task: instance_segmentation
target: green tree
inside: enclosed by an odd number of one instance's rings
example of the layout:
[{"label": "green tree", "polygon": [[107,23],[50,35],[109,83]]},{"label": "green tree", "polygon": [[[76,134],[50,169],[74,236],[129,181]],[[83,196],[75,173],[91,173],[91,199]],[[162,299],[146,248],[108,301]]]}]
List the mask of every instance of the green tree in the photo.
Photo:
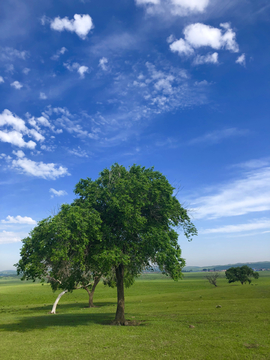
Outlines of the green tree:
[{"label": "green tree", "polygon": [[253,277],[256,279],[260,278],[259,277],[259,273],[254,271],[249,267],[246,265],[245,265],[241,267],[232,267],[226,270],[226,279],[227,277],[229,283],[240,281],[242,285],[247,282],[250,284],[251,282],[251,277]]},{"label": "green tree", "polygon": [[106,266],[114,269],[117,289],[117,307],[114,324],[126,324],[125,312],[124,286],[130,286],[143,269],[156,263],[164,274],[171,276],[175,281],[182,277],[181,270],[185,264],[178,242],[178,234],[175,229],[180,227],[189,241],[197,232],[187,213],[174,195],[174,189],[169,183],[166,177],[152,168],[148,169],[134,165],[128,169],[115,163],[110,170],[106,169],[100,173],[100,177],[94,181],[89,178],[80,181],[75,188],[75,192],[78,196],[73,205],[99,215],[101,222],[100,226],[101,236],[100,258]]},{"label": "green tree", "polygon": [[28,237],[22,240],[23,244],[21,251],[21,258],[15,266],[17,267],[17,273],[22,275],[22,280],[34,280],[39,279],[43,282],[45,281],[49,282],[53,291],[60,289],[65,290],[58,296],[51,313],[55,313],[56,306],[62,295],[66,292],[81,288],[85,289],[88,293],[89,297],[89,307],[93,306],[93,297],[96,286],[102,276],[102,272],[105,267],[98,259],[99,249],[99,245],[101,241],[99,229],[100,227],[100,220],[98,214],[76,206],[63,205],[59,213],[53,217],[47,218],[39,222],[37,226],[31,231]]}]

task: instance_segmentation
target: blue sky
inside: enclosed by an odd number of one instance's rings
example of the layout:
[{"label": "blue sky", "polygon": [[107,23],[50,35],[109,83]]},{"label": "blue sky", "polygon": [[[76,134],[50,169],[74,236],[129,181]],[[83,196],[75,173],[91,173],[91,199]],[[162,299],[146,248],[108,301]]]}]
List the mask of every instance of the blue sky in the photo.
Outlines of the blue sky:
[{"label": "blue sky", "polygon": [[100,171],[116,162],[127,167],[135,163],[161,171],[177,189],[180,202],[188,209],[199,234],[189,243],[180,232],[179,240],[187,265],[209,265],[270,260],[270,160],[269,121],[270,3],[264,0],[105,0],[53,0],[8,0],[0,4],[0,188],[1,196],[0,219],[0,270],[11,269],[13,264],[18,261],[22,238],[42,219],[55,213],[62,203],[70,203],[74,198],[73,190],[79,179],[88,177],[95,179]]}]

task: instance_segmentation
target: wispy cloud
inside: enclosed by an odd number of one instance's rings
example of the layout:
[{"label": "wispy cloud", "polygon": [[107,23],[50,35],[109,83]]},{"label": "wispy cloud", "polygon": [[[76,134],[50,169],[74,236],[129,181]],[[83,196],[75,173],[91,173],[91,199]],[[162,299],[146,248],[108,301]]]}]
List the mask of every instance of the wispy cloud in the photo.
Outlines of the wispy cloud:
[{"label": "wispy cloud", "polygon": [[255,230],[270,229],[270,219],[256,219],[251,222],[242,224],[232,225],[228,225],[221,227],[217,228],[203,229],[198,232],[201,234],[206,234],[227,233],[237,233],[253,231]]},{"label": "wispy cloud", "polygon": [[227,129],[214,131],[193,139],[189,141],[188,145],[202,144],[200,143],[213,144],[218,143],[224,139],[241,136],[244,136],[248,134],[248,131],[235,128],[229,128]]},{"label": "wispy cloud", "polygon": [[212,195],[204,196],[198,198],[193,201],[192,206],[194,213],[194,217],[198,219],[212,219],[224,217],[244,215],[255,212],[264,212],[270,210],[270,166],[250,170],[243,173],[241,178],[224,185],[217,186],[216,191],[212,189]]},{"label": "wispy cloud", "polygon": [[135,0],[135,3],[139,6],[144,6],[148,14],[153,14],[151,15],[159,14],[163,15],[169,13],[176,16],[186,16],[195,13],[201,13],[205,11],[209,3],[209,0],[151,0]]},{"label": "wispy cloud", "polygon": [[1,231],[3,232],[0,232],[0,244],[7,244],[11,243],[20,242],[23,237],[27,236],[27,233],[21,233],[5,231]]},{"label": "wispy cloud", "polygon": [[60,197],[58,196],[63,196],[67,195],[67,192],[63,190],[58,190],[58,191],[52,188],[51,187],[49,191],[52,195],[51,194],[51,198],[54,198],[55,196]]}]

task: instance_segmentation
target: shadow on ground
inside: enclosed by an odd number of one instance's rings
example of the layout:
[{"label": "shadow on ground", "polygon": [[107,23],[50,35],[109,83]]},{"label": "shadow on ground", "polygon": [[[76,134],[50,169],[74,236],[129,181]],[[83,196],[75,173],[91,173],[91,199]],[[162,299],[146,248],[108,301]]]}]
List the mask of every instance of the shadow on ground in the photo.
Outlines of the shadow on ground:
[{"label": "shadow on ground", "polygon": [[0,331],[20,332],[24,332],[36,330],[45,329],[51,327],[66,327],[64,326],[73,327],[85,325],[90,326],[95,324],[104,325],[110,325],[114,318],[115,314],[113,313],[91,314],[87,314],[62,314],[52,315],[50,314],[42,316],[38,316],[21,318],[17,323],[9,324],[0,324]]},{"label": "shadow on ground", "polygon": [[[78,302],[74,303],[62,303],[57,305],[57,307],[56,311],[58,312],[62,310],[71,310],[88,309],[90,310],[94,308],[88,308],[88,303],[86,302]],[[47,305],[49,304],[44,304],[43,306],[31,307],[27,307],[26,306],[27,310],[34,311],[45,311],[43,310],[50,312],[52,309],[53,304]],[[108,306],[116,306],[115,302],[95,302],[94,304],[96,308]]]}]

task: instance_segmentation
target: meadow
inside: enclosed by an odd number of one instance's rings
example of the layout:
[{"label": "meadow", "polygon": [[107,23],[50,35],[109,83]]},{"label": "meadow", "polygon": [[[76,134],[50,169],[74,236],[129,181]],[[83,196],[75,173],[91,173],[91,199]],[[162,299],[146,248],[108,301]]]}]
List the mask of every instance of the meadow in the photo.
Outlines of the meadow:
[{"label": "meadow", "polygon": [[270,271],[260,272],[260,279],[252,281],[252,285],[228,284],[223,274],[219,280],[217,289],[204,280],[204,273],[186,273],[183,280],[175,282],[160,274],[143,274],[130,289],[126,289],[126,318],[134,322],[135,326],[115,326],[109,325],[114,318],[116,307],[116,289],[111,289],[99,283],[94,298],[96,308],[86,308],[88,299],[86,290],[77,290],[62,297],[57,308],[57,315],[48,314],[58,293],[53,293],[49,285],[22,281],[17,278],[8,277],[0,279],[0,360],[77,359],[160,359],[206,360],[270,359]]}]

